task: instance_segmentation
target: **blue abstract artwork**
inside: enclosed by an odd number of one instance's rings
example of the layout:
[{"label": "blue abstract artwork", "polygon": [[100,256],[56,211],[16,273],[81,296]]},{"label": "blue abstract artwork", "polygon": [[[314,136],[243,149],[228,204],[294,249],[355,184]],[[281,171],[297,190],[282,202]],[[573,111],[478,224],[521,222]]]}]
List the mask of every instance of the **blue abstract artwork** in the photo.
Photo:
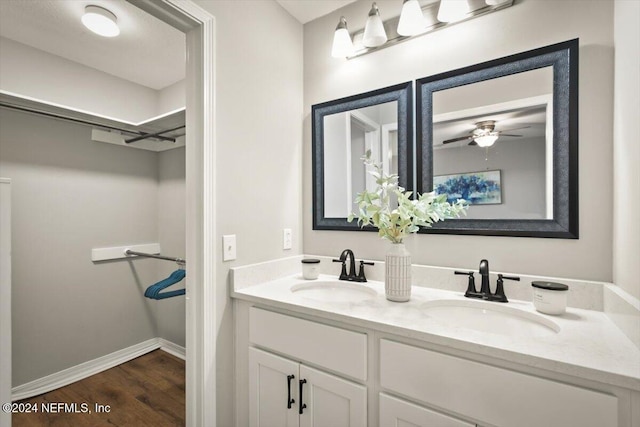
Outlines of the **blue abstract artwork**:
[{"label": "blue abstract artwork", "polygon": [[436,176],[434,176],[433,187],[436,194],[447,194],[447,200],[451,203],[459,199],[464,199],[471,205],[496,204],[501,204],[501,170],[486,171]]}]

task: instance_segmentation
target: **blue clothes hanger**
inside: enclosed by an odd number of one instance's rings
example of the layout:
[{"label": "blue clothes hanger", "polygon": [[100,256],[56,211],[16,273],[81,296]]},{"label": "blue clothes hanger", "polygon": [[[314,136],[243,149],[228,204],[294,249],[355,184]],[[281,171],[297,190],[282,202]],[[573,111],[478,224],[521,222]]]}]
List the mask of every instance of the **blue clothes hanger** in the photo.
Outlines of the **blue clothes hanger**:
[{"label": "blue clothes hanger", "polygon": [[162,280],[147,288],[144,295],[148,298],[157,300],[164,299],[185,294],[186,290],[184,289],[177,290],[165,292],[160,293],[163,290],[183,280],[186,275],[185,270],[181,268],[175,271],[167,278]]}]

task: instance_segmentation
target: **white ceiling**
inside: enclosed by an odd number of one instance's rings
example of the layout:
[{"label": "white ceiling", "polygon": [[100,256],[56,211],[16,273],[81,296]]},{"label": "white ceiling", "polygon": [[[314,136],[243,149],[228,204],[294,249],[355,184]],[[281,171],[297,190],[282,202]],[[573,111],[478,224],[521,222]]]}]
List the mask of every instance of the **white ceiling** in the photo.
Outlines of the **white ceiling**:
[{"label": "white ceiling", "polygon": [[[158,91],[185,78],[185,37],[183,33],[151,16],[124,0],[0,0],[0,36],[7,38]],[[357,0],[275,0],[302,24],[325,15]],[[85,6],[90,4],[105,7],[117,16],[121,34],[114,38],[103,38],[87,30],[80,22]]]},{"label": "white ceiling", "polygon": [[[471,141],[469,140],[449,143],[443,146],[442,142],[446,140],[470,135],[476,127],[475,124],[480,121],[493,120],[496,122],[495,131],[508,131],[505,133],[512,134],[523,135],[520,137],[499,136],[498,142],[502,143],[512,141],[516,141],[534,138],[540,138],[545,136],[546,126],[546,111],[544,106],[533,106],[531,107],[524,107],[513,110],[501,111],[492,111],[481,114],[433,124],[433,141],[434,149],[439,148],[447,148],[464,147]],[[508,132],[511,129],[517,129],[512,132]]]},{"label": "white ceiling", "polygon": [[353,3],[358,0],[275,0],[301,23],[304,24],[320,17],[328,14],[351,3]]},{"label": "white ceiling", "polygon": [[[183,33],[153,17],[140,9],[122,0],[0,0],[0,36],[10,39],[141,85],[158,90],[184,79],[185,75],[186,41]],[[80,20],[85,7],[90,4],[105,7],[117,16],[121,34],[114,38],[104,38],[93,33],[84,27]]]}]

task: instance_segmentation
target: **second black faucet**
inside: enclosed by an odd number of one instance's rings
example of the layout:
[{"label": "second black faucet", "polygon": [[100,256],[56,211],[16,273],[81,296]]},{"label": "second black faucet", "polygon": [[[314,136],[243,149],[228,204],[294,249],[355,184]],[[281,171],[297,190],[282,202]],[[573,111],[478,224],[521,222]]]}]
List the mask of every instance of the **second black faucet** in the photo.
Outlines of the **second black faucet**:
[{"label": "second black faucet", "polygon": [[520,278],[515,276],[505,276],[502,274],[498,274],[498,277],[495,294],[490,291],[489,270],[489,265],[487,260],[483,259],[480,263],[479,268],[479,273],[481,276],[481,288],[479,293],[476,289],[475,284],[474,272],[472,271],[467,272],[455,271],[454,274],[463,275],[468,275],[468,286],[464,296],[470,298],[478,298],[498,302],[509,302],[504,291],[503,280],[511,280],[520,281]]}]

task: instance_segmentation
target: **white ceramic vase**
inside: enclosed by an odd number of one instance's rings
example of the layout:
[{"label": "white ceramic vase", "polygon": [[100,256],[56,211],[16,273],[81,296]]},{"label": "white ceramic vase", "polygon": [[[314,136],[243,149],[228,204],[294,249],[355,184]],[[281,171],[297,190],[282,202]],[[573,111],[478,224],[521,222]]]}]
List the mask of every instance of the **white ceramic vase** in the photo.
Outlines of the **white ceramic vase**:
[{"label": "white ceramic vase", "polygon": [[409,301],[411,293],[411,255],[406,249],[404,243],[392,243],[389,251],[387,252],[385,262],[385,293],[388,300],[396,302],[404,302]]}]

